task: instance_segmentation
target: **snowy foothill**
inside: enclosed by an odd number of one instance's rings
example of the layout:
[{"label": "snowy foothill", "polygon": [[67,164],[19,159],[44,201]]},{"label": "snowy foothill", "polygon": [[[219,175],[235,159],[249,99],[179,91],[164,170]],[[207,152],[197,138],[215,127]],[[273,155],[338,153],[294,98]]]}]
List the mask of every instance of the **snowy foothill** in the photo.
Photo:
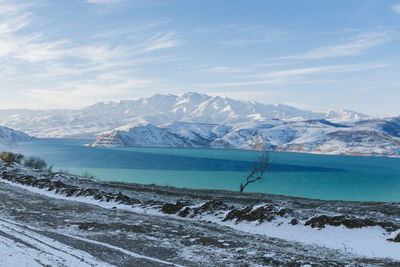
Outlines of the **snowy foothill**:
[{"label": "snowy foothill", "polygon": [[18,142],[27,141],[33,139],[26,134],[22,132],[18,131],[2,126],[0,126],[0,150],[6,149],[17,144]]}]

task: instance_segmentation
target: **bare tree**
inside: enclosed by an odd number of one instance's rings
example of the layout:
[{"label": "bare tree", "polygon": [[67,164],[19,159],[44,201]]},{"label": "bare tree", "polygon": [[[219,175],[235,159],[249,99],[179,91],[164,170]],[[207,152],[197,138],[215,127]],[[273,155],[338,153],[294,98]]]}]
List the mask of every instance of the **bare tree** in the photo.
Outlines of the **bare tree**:
[{"label": "bare tree", "polygon": [[250,184],[262,179],[265,172],[266,171],[272,166],[271,161],[271,156],[269,152],[265,151],[260,155],[258,156],[257,160],[255,160],[253,164],[253,168],[250,174],[247,176],[245,184],[241,183],[240,186],[240,192],[243,192],[246,187]]}]

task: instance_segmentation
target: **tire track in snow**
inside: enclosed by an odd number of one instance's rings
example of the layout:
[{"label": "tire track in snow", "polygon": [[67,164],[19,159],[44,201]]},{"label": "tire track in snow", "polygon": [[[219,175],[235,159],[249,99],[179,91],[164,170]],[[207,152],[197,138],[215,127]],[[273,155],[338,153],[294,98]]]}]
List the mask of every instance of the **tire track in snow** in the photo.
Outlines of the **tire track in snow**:
[{"label": "tire track in snow", "polygon": [[[45,246],[61,251],[73,256],[80,260],[81,259],[80,255],[73,254],[78,251],[87,254],[87,253],[78,250],[70,249],[68,251],[63,251],[60,246],[52,245],[54,246],[48,244],[48,241],[58,243],[58,241],[53,240],[38,234],[32,231],[41,231],[41,230],[33,227],[24,225],[4,219],[0,219],[0,229],[5,228],[11,231],[18,232],[14,236],[32,245],[37,245],[37,242],[41,243]],[[129,256],[139,259],[147,260],[153,262],[163,264],[170,266],[181,267],[185,266],[181,265],[167,261],[139,254],[116,246],[111,245],[107,243],[101,242],[86,238],[73,235],[61,234],[56,231],[50,231],[67,237],[96,245],[105,247],[122,253]],[[23,233],[21,239],[21,233],[16,231],[8,226],[5,226],[4,224],[18,227],[19,229],[23,229],[20,227],[29,228],[31,231],[22,230]],[[28,234],[32,237],[23,236]],[[62,244],[63,248],[67,246]],[[95,264],[90,266],[96,266]],[[6,233],[12,235],[8,232]]]},{"label": "tire track in snow", "polygon": [[[75,249],[59,242],[39,234],[33,231],[27,230],[28,227],[14,223],[4,219],[0,219],[0,231],[1,231],[17,240],[21,240],[23,245],[26,243],[35,248],[42,256],[47,257],[53,258],[57,261],[61,261],[66,266],[113,266],[95,258],[91,255],[83,251]],[[48,254],[46,256],[42,254]]]}]

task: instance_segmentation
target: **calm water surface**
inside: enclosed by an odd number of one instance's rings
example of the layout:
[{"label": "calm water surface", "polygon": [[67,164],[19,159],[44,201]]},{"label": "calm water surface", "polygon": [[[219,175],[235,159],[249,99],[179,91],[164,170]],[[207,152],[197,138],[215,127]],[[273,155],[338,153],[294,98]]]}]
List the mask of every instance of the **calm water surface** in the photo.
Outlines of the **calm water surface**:
[{"label": "calm water surface", "polygon": [[[238,190],[240,182],[244,179],[251,169],[253,161],[259,152],[251,151],[204,149],[161,148],[107,148],[82,146],[90,141],[74,140],[47,139],[39,139],[32,142],[21,143],[15,150],[26,155],[35,155],[43,158],[57,169],[62,169],[77,174],[89,173],[104,181],[119,181],[135,183],[164,185],[200,189],[211,189]],[[315,155],[309,154],[276,152],[272,154],[273,167],[271,171],[266,173],[264,181],[247,186],[247,191],[332,200],[383,201],[400,201],[400,159],[386,158]]]}]

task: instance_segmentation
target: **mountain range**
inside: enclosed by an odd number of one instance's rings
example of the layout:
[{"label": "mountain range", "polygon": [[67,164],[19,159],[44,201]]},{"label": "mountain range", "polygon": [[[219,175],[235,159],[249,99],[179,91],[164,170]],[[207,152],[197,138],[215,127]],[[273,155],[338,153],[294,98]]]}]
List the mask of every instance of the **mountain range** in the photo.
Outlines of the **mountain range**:
[{"label": "mountain range", "polygon": [[103,132],[112,130],[121,126],[151,124],[158,126],[175,122],[206,123],[224,125],[234,125],[240,123],[251,124],[275,119],[279,120],[300,119],[327,119],[335,121],[352,120],[367,117],[366,115],[346,110],[337,110],[325,112],[311,112],[284,105],[267,105],[255,102],[240,101],[225,97],[213,97],[205,94],[193,93],[187,93],[181,96],[157,94],[149,98],[143,98],[136,100],[125,100],[117,102],[101,102],[79,110],[0,110],[0,124],[26,133],[35,137],[48,138],[68,138],[91,139]]},{"label": "mountain range", "polygon": [[346,110],[333,110],[325,112],[315,112],[300,109],[286,105],[267,105],[255,102],[235,100],[227,97],[213,96],[197,93],[187,93],[181,96],[173,95],[155,95],[149,98],[143,98],[136,100],[125,100],[117,102],[101,102],[79,110],[0,110],[0,124],[25,132],[32,136],[46,138],[67,138],[96,139],[93,146],[146,146],[169,147],[202,147],[244,149],[267,149],[271,150],[338,154],[374,154],[396,156],[400,154],[400,117],[374,118],[357,112]]}]

